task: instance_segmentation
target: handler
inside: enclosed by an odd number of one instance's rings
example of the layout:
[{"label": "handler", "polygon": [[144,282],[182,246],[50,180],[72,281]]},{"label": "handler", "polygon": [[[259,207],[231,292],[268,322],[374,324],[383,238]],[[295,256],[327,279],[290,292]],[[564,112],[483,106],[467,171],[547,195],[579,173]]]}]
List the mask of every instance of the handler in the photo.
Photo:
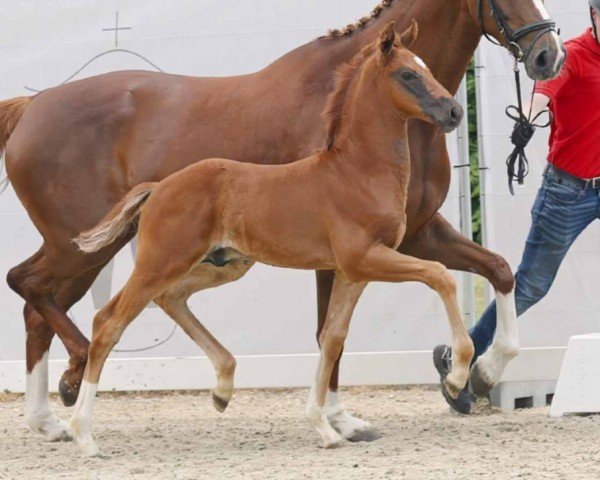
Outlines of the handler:
[{"label": "handler", "polygon": [[[548,162],[544,177],[532,210],[532,222],[521,263],[515,276],[516,282],[515,291],[517,315],[521,315],[538,302],[546,295],[568,250],[582,231],[600,215],[600,41],[598,35],[600,28],[600,0],[589,0],[593,27],[566,43],[567,59],[559,78],[537,84],[533,100],[533,116],[548,107],[553,115]],[[493,301],[470,333],[475,347],[475,359],[486,351],[491,344],[496,326],[496,305]],[[444,345],[434,349],[434,361],[443,380],[451,369],[451,348]],[[466,388],[455,401],[444,390],[443,381],[441,387],[445,399],[455,411],[465,414],[470,414],[472,398]]]}]

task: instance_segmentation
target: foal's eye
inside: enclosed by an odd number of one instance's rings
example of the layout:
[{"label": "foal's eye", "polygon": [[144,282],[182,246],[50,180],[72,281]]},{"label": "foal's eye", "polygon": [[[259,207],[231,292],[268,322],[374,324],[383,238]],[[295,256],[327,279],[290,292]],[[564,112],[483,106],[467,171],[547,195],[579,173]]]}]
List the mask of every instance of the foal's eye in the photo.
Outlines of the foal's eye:
[{"label": "foal's eye", "polygon": [[417,78],[417,75],[414,73],[410,71],[404,71],[402,72],[401,73],[401,78],[404,80],[412,80]]}]

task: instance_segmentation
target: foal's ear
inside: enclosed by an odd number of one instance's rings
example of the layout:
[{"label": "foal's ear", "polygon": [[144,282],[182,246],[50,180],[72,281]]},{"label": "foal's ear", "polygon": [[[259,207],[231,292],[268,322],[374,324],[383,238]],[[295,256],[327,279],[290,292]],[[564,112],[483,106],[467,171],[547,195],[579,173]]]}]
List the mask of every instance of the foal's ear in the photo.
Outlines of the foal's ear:
[{"label": "foal's ear", "polygon": [[419,32],[418,23],[415,19],[413,19],[410,27],[400,36],[402,45],[408,49],[410,49],[415,42],[418,36],[418,30]]},{"label": "foal's ear", "polygon": [[396,46],[395,44],[396,40],[395,22],[391,22],[383,28],[380,35],[379,44],[379,49],[382,57],[383,63],[387,63],[394,53]]}]

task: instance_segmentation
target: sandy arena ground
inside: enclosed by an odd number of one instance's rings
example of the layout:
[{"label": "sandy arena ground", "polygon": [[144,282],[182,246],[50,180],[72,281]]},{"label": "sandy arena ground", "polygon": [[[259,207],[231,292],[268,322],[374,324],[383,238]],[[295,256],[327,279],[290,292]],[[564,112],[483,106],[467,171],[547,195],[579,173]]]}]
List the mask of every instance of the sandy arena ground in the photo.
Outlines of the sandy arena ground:
[{"label": "sandy arena ground", "polygon": [[[591,480],[600,479],[600,416],[549,418],[547,408],[504,413],[480,402],[475,415],[464,417],[451,414],[438,393],[430,388],[346,388],[345,398],[352,411],[372,421],[385,437],[372,444],[346,444],[335,450],[319,449],[317,437],[302,418],[307,390],[238,391],[227,412],[222,415],[213,410],[209,393],[101,395],[96,407],[95,430],[100,446],[107,459],[81,459],[74,443],[50,443],[29,432],[24,425],[22,397],[14,395],[0,395],[0,479],[170,479],[323,479],[327,480],[374,479],[446,480],[459,479],[540,479]],[[67,418],[69,413],[54,397],[53,402],[61,418]]]}]

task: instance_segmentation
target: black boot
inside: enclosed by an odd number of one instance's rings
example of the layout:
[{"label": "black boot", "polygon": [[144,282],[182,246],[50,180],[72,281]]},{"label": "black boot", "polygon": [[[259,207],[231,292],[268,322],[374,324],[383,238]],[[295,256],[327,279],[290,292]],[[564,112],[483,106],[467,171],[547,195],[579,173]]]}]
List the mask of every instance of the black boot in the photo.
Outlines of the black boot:
[{"label": "black boot", "polygon": [[446,401],[455,412],[466,415],[470,414],[472,404],[471,395],[466,387],[460,392],[458,397],[454,399],[450,396],[445,386],[444,381],[451,370],[452,366],[452,348],[446,345],[438,345],[433,351],[433,359],[434,365],[440,376],[440,381],[441,391]]}]

